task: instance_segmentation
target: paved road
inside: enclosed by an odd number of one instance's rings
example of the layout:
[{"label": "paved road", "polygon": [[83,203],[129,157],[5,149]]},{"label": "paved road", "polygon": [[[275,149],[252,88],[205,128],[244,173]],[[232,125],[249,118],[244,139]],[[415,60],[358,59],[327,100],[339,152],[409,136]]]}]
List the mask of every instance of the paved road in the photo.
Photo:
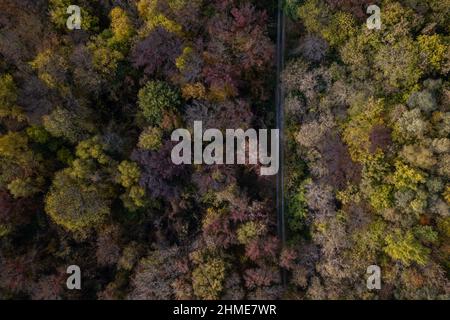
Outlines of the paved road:
[{"label": "paved road", "polygon": [[[277,77],[276,100],[276,120],[280,135],[279,148],[279,158],[280,164],[277,179],[277,194],[276,198],[277,208],[277,213],[278,235],[284,245],[286,240],[285,229],[285,218],[284,209],[285,205],[284,200],[284,127],[284,92],[281,83],[281,73],[284,69],[285,31],[285,17],[283,9],[283,4],[284,0],[278,0],[278,10],[277,41]],[[282,279],[283,285],[286,285],[286,273],[284,269],[282,272]]]}]

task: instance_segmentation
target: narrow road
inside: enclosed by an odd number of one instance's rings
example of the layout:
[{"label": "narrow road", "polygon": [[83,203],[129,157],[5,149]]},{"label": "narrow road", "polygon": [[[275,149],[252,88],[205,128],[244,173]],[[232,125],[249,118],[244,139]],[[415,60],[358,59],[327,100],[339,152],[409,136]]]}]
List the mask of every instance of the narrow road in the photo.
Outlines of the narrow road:
[{"label": "narrow road", "polygon": [[[283,245],[286,240],[285,230],[284,197],[284,93],[281,81],[281,74],[284,69],[285,39],[285,17],[283,7],[284,0],[278,0],[278,7],[277,42],[277,66],[276,111],[276,117],[277,127],[279,130],[280,137],[279,146],[279,170],[277,176],[277,194],[276,198],[277,208],[277,213],[278,235]],[[287,279],[287,275],[285,270],[282,270],[282,281],[283,285],[286,285]]]}]

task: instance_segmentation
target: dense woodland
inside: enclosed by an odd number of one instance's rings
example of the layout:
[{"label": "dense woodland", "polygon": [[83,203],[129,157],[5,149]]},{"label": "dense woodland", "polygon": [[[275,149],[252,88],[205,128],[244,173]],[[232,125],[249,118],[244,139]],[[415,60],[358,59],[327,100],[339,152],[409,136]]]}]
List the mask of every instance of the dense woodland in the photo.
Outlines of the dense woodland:
[{"label": "dense woodland", "polygon": [[[288,178],[288,224],[290,235],[290,248],[297,254],[287,267],[292,273],[290,293],[294,298],[303,297],[313,299],[449,299],[449,267],[450,139],[450,89],[448,75],[450,68],[449,34],[450,28],[450,0],[363,1],[309,0],[299,3],[288,1],[287,12],[293,20],[289,30],[290,59],[282,77],[286,90]],[[376,264],[382,269],[382,290],[373,292],[367,290],[363,276],[368,266]],[[382,30],[369,30],[366,26],[366,9],[367,4],[377,4],[381,9]]]},{"label": "dense woodland", "polygon": [[[450,243],[450,136],[450,0],[360,0],[286,0],[287,30],[287,63],[281,79],[285,90],[286,136],[286,244],[277,237],[275,177],[261,176],[259,165],[173,165],[171,133],[175,128],[192,128],[194,121],[203,121],[204,128],[273,128],[275,124],[276,50],[276,0],[0,0],[0,299],[449,299]],[[82,8],[82,30],[68,30],[66,8],[73,3]],[[366,8],[370,3],[381,6],[382,30],[368,30]],[[373,264],[382,269],[382,290],[367,290],[366,269]],[[67,290],[67,266],[79,265],[82,272],[82,290]]]}]

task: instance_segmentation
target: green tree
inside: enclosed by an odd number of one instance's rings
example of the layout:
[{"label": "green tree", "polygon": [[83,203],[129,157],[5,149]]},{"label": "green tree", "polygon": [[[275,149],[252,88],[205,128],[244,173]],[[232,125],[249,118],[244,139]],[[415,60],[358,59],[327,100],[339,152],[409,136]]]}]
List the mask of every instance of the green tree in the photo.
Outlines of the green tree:
[{"label": "green tree", "polygon": [[172,110],[176,108],[181,104],[180,92],[171,88],[167,83],[160,81],[150,81],[139,91],[138,102],[139,107],[144,117],[151,126],[159,126],[162,120],[164,112]]},{"label": "green tree", "polygon": [[111,77],[115,75],[120,61],[124,60],[124,55],[121,51],[111,48],[109,44],[111,40],[112,34],[110,30],[106,30],[101,34],[93,39],[88,46],[92,54],[92,58],[93,64],[96,70],[103,75],[107,77]]},{"label": "green tree", "polygon": [[16,198],[32,196],[41,190],[45,181],[43,177],[44,171],[42,156],[33,152],[30,147],[28,137],[22,132],[10,132],[0,137],[0,186],[8,189]]},{"label": "green tree", "polygon": [[91,41],[88,46],[92,54],[93,64],[97,71],[108,77],[114,76],[118,68],[120,62],[124,60],[129,49],[130,45],[130,40],[135,33],[135,30],[130,19],[125,11],[119,7],[116,7],[111,10],[110,15],[111,21],[110,28],[106,29]]},{"label": "green tree", "polygon": [[111,20],[111,28],[113,35],[110,44],[114,46],[114,45],[119,44],[117,45],[122,45],[129,41],[129,40],[133,35],[135,31],[130,19],[125,11],[119,7],[116,7],[111,10],[110,14]]},{"label": "green tree", "polygon": [[415,42],[409,38],[404,38],[390,45],[385,45],[381,46],[374,59],[376,68],[380,71],[374,74],[379,80],[386,81],[391,87],[401,89],[406,89],[414,87],[418,82],[424,71],[420,68],[419,49]]},{"label": "green tree", "polygon": [[49,141],[50,137],[50,134],[41,126],[29,126],[31,127],[27,127],[26,132],[29,138],[33,141],[40,144],[45,144]]},{"label": "green tree", "polygon": [[[67,8],[74,3],[70,0],[49,0],[49,6],[50,20],[61,30],[68,30],[66,24],[67,20],[69,16],[67,13]],[[98,18],[93,14],[88,1],[83,1],[79,4],[81,11],[81,16],[82,20],[81,23],[81,27],[83,30],[94,31],[98,29]]]},{"label": "green tree", "polygon": [[84,160],[91,159],[95,159],[99,164],[103,165],[107,165],[111,160],[109,156],[104,151],[106,147],[101,141],[101,138],[98,136],[93,136],[95,137],[80,142],[76,148],[76,154],[79,158]]},{"label": "green tree", "polygon": [[316,33],[320,34],[323,29],[323,27],[327,25],[330,18],[330,14],[328,6],[323,1],[317,0],[307,0],[303,5],[298,8],[298,15],[302,21],[306,28],[310,33]]},{"label": "green tree", "polygon": [[157,150],[161,147],[162,143],[162,137],[163,133],[161,129],[157,127],[147,127],[141,134],[139,138],[138,147],[142,149],[149,150]]},{"label": "green tree", "polygon": [[[351,116],[349,120],[345,125],[343,135],[343,139],[349,147],[350,155],[354,161],[363,161],[368,156],[370,147],[370,133],[372,132],[372,128],[377,125],[382,125],[384,122],[382,115],[384,108],[383,102],[380,100],[375,100],[371,98],[360,112],[359,111],[354,115]],[[360,109],[355,107],[353,108]]]},{"label": "green tree", "polygon": [[448,57],[449,48],[448,44],[449,43],[445,44],[442,36],[437,34],[432,35],[420,35],[418,38],[418,42],[421,54],[424,58],[427,63],[437,70],[441,70]]},{"label": "green tree", "polygon": [[126,189],[126,193],[121,196],[121,198],[126,208],[131,211],[135,211],[140,208],[145,206],[148,203],[145,199],[145,189],[138,184],[141,175],[141,171],[139,167],[136,163],[128,161],[123,161],[118,165],[118,169],[119,174],[117,178],[118,182]]},{"label": "green tree", "polygon": [[24,178],[17,178],[10,182],[7,187],[9,191],[15,198],[30,197],[39,192],[40,192],[44,181],[41,177],[37,180],[30,177]]},{"label": "green tree", "polygon": [[341,60],[348,66],[354,79],[360,81],[369,79],[373,77],[373,58],[368,59],[369,54],[372,58],[373,53],[378,51],[378,50],[381,45],[381,41],[377,34],[366,30],[349,39],[340,49]]},{"label": "green tree", "polygon": [[266,229],[264,224],[260,222],[252,221],[245,223],[240,226],[239,227],[237,231],[237,237],[238,241],[242,244],[247,244],[251,242],[253,240],[264,234]]},{"label": "green tree", "polygon": [[351,252],[350,254],[351,258],[357,261],[365,260],[372,261],[376,261],[378,253],[383,249],[386,229],[387,226],[383,219],[377,218],[366,227],[355,230],[355,234],[350,235],[354,242],[354,244],[350,250]]},{"label": "green tree", "polygon": [[35,70],[40,80],[46,84],[49,88],[58,90],[63,95],[70,93],[69,76],[69,72],[68,72],[70,63],[68,60],[67,50],[62,50],[59,46],[41,51],[36,55],[35,59],[30,62],[29,63],[33,70]]},{"label": "green tree", "polygon": [[123,161],[118,165],[119,178],[118,178],[121,185],[126,188],[129,188],[134,185],[138,183],[141,173],[140,169],[136,163],[128,161]]},{"label": "green tree", "polygon": [[104,187],[99,183],[87,183],[81,179],[74,177],[71,167],[55,174],[50,191],[47,195],[45,201],[45,210],[55,222],[68,230],[85,236],[90,228],[95,228],[101,225],[108,217],[110,213],[111,197],[103,191]]},{"label": "green tree", "polygon": [[284,10],[286,14],[290,19],[294,19],[294,20],[298,18],[298,8],[301,1],[299,0],[287,0],[285,1],[284,2]]},{"label": "green tree", "polygon": [[55,137],[59,137],[67,139],[70,143],[75,143],[84,139],[87,135],[89,133],[94,131],[94,127],[91,122],[75,113],[60,107],[55,108],[50,114],[43,117],[43,123],[46,130]]},{"label": "green tree", "polygon": [[126,209],[130,210],[128,211],[134,212],[141,208],[145,207],[148,203],[148,201],[146,197],[146,193],[144,188],[138,185],[134,185],[127,189],[127,191],[122,196],[121,194],[121,199]]},{"label": "green tree", "polygon": [[330,45],[335,46],[339,46],[346,42],[349,39],[357,34],[356,22],[350,13],[342,12],[336,12],[332,17],[328,26],[322,29],[321,33],[324,39],[327,40]]},{"label": "green tree", "polygon": [[226,264],[224,260],[218,257],[203,257],[201,263],[193,270],[192,275],[192,282],[194,293],[198,298],[208,300],[219,299],[224,286],[224,282],[226,275]]},{"label": "green tree", "polygon": [[423,242],[426,243],[430,244],[434,244],[438,242],[439,241],[439,237],[438,233],[434,230],[432,226],[418,226],[414,228],[414,232],[415,236]]},{"label": "green tree", "polygon": [[45,209],[48,215],[59,225],[72,232],[83,237],[87,235],[89,230],[99,227],[109,217],[112,201],[116,195],[116,187],[114,184],[113,176],[116,164],[106,153],[106,145],[102,143],[99,135],[82,141],[76,146],[76,154],[77,158],[71,162],[70,167],[56,173],[49,192],[46,196],[45,201]]},{"label": "green tree", "polygon": [[0,76],[0,118],[9,116],[15,118],[20,121],[22,121],[26,119],[21,108],[16,105],[17,95],[17,88],[11,75],[5,74]]},{"label": "green tree", "polygon": [[287,223],[290,231],[294,233],[299,233],[303,231],[305,227],[306,223],[306,219],[308,215],[308,208],[307,204],[306,191],[304,185],[308,183],[306,182],[301,186],[300,186],[294,194],[290,197],[288,202],[287,219]]},{"label": "green tree", "polygon": [[380,186],[376,186],[371,193],[369,199],[370,203],[375,210],[380,211],[392,207],[393,201],[393,187],[390,185],[385,184]]},{"label": "green tree", "polygon": [[414,237],[413,231],[407,231],[405,235],[400,229],[396,229],[393,233],[389,234],[385,239],[386,243],[384,250],[392,259],[400,261],[408,266],[414,262],[420,265],[427,265],[429,258],[430,249],[427,248],[421,245],[419,241]]},{"label": "green tree", "polygon": [[396,188],[400,190],[405,189],[417,190],[418,185],[426,182],[425,174],[407,165],[400,161],[396,161],[395,166],[396,170],[392,176],[392,182]]}]

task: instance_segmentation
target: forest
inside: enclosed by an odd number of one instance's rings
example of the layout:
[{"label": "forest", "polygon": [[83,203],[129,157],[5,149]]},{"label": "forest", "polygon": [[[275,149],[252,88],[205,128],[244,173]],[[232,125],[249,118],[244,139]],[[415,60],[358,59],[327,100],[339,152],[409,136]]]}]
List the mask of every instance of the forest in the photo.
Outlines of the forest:
[{"label": "forest", "polygon": [[[284,180],[285,225],[286,239],[280,237],[277,218],[276,177],[261,174],[262,164],[174,164],[171,160],[173,130],[186,127],[192,133],[195,120],[203,122],[203,128],[269,130],[276,127],[277,47],[277,0],[0,0],[0,300],[231,300],[450,299],[450,137],[450,0],[285,0],[283,10],[286,17],[286,64],[280,78],[284,94]],[[68,266],[79,266],[82,277],[80,290],[70,290],[66,285]],[[367,289],[367,267],[375,265],[381,269],[381,289]],[[73,4],[81,7],[81,29],[69,30],[67,8]],[[368,5],[380,6],[381,29],[367,28]]]}]

